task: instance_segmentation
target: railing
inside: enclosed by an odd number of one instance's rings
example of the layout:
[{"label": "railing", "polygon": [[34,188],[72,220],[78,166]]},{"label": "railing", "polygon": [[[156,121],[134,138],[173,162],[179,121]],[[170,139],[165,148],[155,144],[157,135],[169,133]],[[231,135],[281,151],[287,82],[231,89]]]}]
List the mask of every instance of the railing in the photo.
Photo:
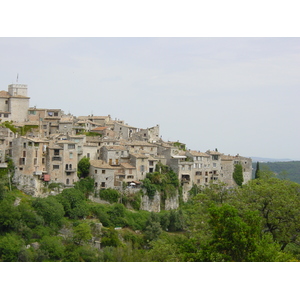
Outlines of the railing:
[{"label": "railing", "polygon": [[72,173],[77,171],[77,169],[75,168],[71,169],[67,169],[66,167],[65,172],[71,172]]}]

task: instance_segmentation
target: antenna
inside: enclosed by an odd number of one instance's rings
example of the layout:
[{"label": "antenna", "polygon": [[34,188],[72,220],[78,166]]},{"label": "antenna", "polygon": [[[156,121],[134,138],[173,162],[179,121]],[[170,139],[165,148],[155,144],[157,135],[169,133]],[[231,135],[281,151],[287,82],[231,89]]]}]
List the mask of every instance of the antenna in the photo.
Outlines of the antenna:
[{"label": "antenna", "polygon": [[17,72],[17,77],[16,81],[18,84],[18,78],[19,74]]}]

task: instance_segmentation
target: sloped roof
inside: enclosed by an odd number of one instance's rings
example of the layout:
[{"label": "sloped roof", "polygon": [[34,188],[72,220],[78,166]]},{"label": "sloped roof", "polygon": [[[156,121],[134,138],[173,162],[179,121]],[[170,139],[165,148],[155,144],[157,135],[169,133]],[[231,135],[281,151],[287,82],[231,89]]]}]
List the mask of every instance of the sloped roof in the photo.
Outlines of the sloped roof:
[{"label": "sloped roof", "polygon": [[105,161],[101,160],[90,160],[90,165],[96,168],[107,169],[112,169],[112,170],[116,169],[120,169],[120,167],[114,167],[106,163]]},{"label": "sloped roof", "polygon": [[0,90],[0,97],[5,98],[9,98],[10,96],[10,94],[6,91],[2,90],[1,92]]},{"label": "sloped roof", "polygon": [[98,127],[91,129],[91,131],[101,131],[107,129],[107,127]]},{"label": "sloped roof", "polygon": [[120,165],[126,169],[135,169],[135,167],[128,163],[121,163]]},{"label": "sloped roof", "polygon": [[188,153],[189,153],[193,156],[199,157],[197,156],[205,157],[209,157],[209,154],[198,151],[190,150],[192,151],[188,151]]}]

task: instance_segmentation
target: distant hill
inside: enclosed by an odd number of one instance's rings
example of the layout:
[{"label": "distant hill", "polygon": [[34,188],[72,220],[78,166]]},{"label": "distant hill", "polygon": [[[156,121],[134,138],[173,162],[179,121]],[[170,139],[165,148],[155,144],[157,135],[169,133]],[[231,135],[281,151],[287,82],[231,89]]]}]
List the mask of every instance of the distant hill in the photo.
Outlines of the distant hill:
[{"label": "distant hill", "polygon": [[267,158],[257,157],[251,157],[251,158],[253,162],[258,162],[256,161],[261,162],[284,162],[293,161],[290,159],[286,159],[288,158],[282,159]]},{"label": "distant hill", "polygon": [[[284,179],[288,179],[292,181],[296,182],[300,184],[300,161],[294,161],[280,162],[276,161],[278,162],[260,162],[260,169],[263,170],[264,168],[268,168],[268,169],[276,174],[276,177]],[[256,162],[253,162],[253,179],[256,169]]]}]

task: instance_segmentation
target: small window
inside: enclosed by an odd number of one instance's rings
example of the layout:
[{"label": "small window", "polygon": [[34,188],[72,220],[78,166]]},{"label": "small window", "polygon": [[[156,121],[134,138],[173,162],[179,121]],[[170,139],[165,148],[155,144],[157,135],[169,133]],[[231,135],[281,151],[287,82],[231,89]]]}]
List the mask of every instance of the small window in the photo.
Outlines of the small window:
[{"label": "small window", "polygon": [[75,144],[68,144],[68,149],[75,149]]},{"label": "small window", "polygon": [[104,188],[105,188],[105,182],[101,182],[101,187]]},{"label": "small window", "polygon": [[53,170],[58,169],[59,169],[59,165],[53,165]]},{"label": "small window", "polygon": [[54,149],[54,155],[59,155],[59,149]]},{"label": "small window", "polygon": [[5,113],[4,116],[6,118],[8,118],[8,114]]},{"label": "small window", "polygon": [[94,170],[94,173],[97,174],[97,170]]},{"label": "small window", "polygon": [[105,174],[105,170],[102,170],[102,174]]}]

